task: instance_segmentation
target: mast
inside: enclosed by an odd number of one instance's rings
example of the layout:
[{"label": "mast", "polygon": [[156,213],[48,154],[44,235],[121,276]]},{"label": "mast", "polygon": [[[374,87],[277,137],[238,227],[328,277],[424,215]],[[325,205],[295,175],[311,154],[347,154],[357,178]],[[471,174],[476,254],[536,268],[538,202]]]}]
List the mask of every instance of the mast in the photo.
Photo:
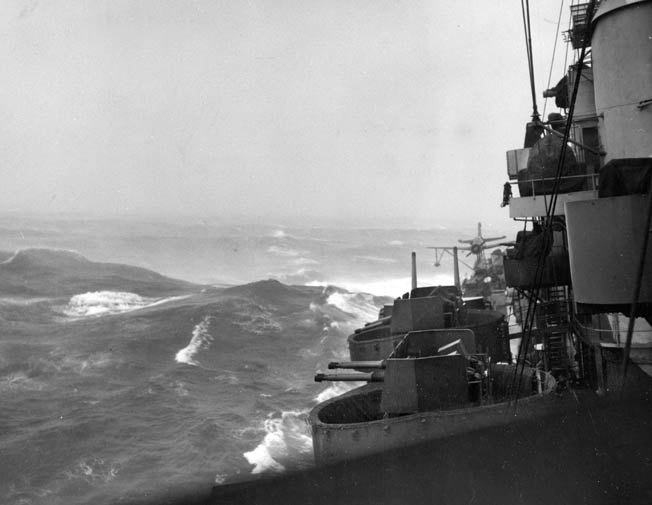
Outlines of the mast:
[{"label": "mast", "polygon": [[458,250],[457,246],[453,246],[454,268],[454,283],[458,290],[461,290],[460,274],[459,269],[459,265]]},{"label": "mast", "polygon": [[[646,250],[652,213],[650,183],[652,176],[652,50],[649,39],[652,22],[652,2],[648,0],[610,0],[599,5],[594,1],[571,6],[572,25],[566,39],[581,55],[555,87],[545,91],[543,96],[554,97],[561,114],[551,114],[523,148],[508,152],[508,176],[518,191],[508,204],[510,217],[527,224],[503,260],[507,285],[514,288],[521,303],[527,310],[525,336],[520,355],[536,358],[535,343],[543,353],[546,366],[559,375],[577,373],[588,378],[596,388],[606,390],[617,374],[607,372],[602,357],[605,344],[621,350],[621,364],[626,361],[631,347],[634,318],[643,316],[652,322],[652,254]],[[625,346],[611,338],[619,329],[608,321],[617,311],[631,318]],[[552,163],[554,148],[560,153]],[[531,66],[531,54],[528,50],[528,62]]]},{"label": "mast", "polygon": [[411,289],[414,290],[417,288],[417,277],[416,256],[416,252],[413,251],[411,255]]}]

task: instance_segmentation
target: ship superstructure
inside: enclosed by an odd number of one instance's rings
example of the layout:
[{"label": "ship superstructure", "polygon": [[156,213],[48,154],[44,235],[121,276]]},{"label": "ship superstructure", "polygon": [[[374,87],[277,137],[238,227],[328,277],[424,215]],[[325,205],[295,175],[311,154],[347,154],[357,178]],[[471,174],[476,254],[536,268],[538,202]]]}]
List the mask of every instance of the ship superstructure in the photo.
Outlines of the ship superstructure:
[{"label": "ship superstructure", "polygon": [[524,148],[507,151],[507,168],[514,197],[508,200],[510,217],[525,223],[504,260],[506,284],[516,290],[515,310],[524,326],[520,358],[532,360],[543,359],[545,366],[557,375],[587,381],[601,393],[616,385],[625,373],[628,356],[645,367],[652,356],[652,329],[646,320],[652,320],[652,257],[646,244],[650,228],[650,175],[652,171],[652,3],[648,1],[605,0],[574,5],[571,9],[571,28],[565,35],[578,57],[555,87],[545,91],[544,96],[554,99],[561,112],[550,114],[545,122],[538,118],[535,105],[532,121],[527,125]]}]

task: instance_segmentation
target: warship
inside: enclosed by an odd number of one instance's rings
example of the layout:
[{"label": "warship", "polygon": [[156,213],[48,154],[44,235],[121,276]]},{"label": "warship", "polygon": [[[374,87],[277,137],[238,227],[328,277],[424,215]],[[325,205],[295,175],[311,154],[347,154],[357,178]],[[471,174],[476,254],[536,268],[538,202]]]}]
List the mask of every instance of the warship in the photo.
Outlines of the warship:
[{"label": "warship", "polygon": [[[485,250],[494,247],[491,243],[506,237],[486,238],[482,237],[481,224],[479,222],[477,236],[472,239],[459,239],[468,246],[463,247],[453,246],[428,247],[435,250],[435,266],[439,268],[444,254],[448,253],[453,257],[454,275],[454,286],[417,286],[416,253],[412,252],[412,271],[411,290],[379,310],[378,319],[364,325],[347,338],[351,361],[379,360],[387,357],[407,334],[414,331],[453,328],[463,328],[472,329],[481,348],[490,352],[493,359],[504,360],[509,352],[506,329],[506,314],[504,273],[502,267],[502,251],[498,249],[492,253],[492,259],[486,259]],[[464,263],[472,272],[472,276],[460,282],[459,251],[468,251],[467,257],[472,254],[477,256],[473,266]],[[496,251],[501,254],[500,258],[496,258]]]},{"label": "warship", "polygon": [[[502,256],[503,258],[502,243],[495,242],[504,240],[507,236],[493,237],[482,237],[482,222],[477,224],[477,235],[472,239],[459,239],[459,243],[468,244],[462,247],[457,246],[451,247],[428,247],[435,250],[436,259],[435,266],[439,267],[443,253],[452,251],[456,276],[455,282],[459,285],[465,299],[476,297],[482,297],[487,307],[499,310],[505,309],[504,293],[506,288]],[[459,251],[467,251],[466,258],[475,254],[475,260],[472,266],[463,262],[472,272],[471,276],[459,281]],[[488,258],[485,252],[489,249],[493,249]]]},{"label": "warship", "polygon": [[[571,5],[569,30],[564,34],[576,58],[555,86],[543,92],[560,110],[544,119],[539,115],[533,77],[528,5],[522,2],[531,80],[532,109],[521,147],[507,151],[507,175],[502,204],[523,227],[502,257],[505,282],[512,295],[510,304],[521,325],[520,342],[513,355],[491,356],[496,351],[484,346],[473,330],[459,325],[428,324],[395,332],[399,337],[373,359],[332,364],[332,368],[354,370],[347,374],[319,375],[317,380],[362,380],[368,384],[316,406],[311,413],[316,466],[305,471],[213,489],[215,503],[541,503],[651,503],[652,497],[652,254],[647,250],[652,217],[652,0],[601,0]],[[432,318],[432,289],[424,296],[413,289],[401,302],[414,301],[407,313],[411,322]]]}]

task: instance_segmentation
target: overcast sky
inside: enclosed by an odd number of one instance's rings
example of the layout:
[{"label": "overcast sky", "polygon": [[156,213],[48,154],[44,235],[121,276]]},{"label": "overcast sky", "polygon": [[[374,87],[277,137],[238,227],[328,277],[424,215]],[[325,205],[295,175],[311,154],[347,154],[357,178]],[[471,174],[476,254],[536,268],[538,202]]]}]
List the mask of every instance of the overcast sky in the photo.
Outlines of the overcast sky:
[{"label": "overcast sky", "polygon": [[[291,217],[331,217],[380,222],[394,217],[421,224],[463,220],[496,223],[508,219],[508,211],[499,207],[506,175],[505,150],[522,146],[524,126],[532,111],[519,1],[329,0],[111,0],[67,1],[4,0],[0,6],[0,161],[3,167],[0,188],[0,211],[126,215],[130,214]],[[532,1],[534,48],[539,96],[547,80],[559,6],[543,0]],[[563,68],[563,48],[557,57]],[[553,84],[562,76],[556,71]]]}]

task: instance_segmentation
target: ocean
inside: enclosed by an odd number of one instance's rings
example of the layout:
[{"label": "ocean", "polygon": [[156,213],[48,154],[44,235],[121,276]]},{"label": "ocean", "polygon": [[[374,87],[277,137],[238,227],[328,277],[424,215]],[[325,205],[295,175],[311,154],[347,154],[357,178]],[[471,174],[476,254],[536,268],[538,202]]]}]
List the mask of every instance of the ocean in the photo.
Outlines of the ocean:
[{"label": "ocean", "polygon": [[379,307],[410,288],[410,252],[417,251],[420,284],[451,284],[453,263],[445,258],[437,269],[429,245],[455,245],[458,238],[473,238],[475,225],[462,229],[398,230],[225,223],[198,219],[162,221],[44,217],[0,218],[0,504],[99,504],[161,499],[188,490],[210,490],[211,486],[254,478],[258,474],[292,471],[313,465],[308,412],[316,403],[346,390],[348,386],[314,383],[314,373],[325,370],[329,361],[348,359],[347,337],[357,326],[376,318]]}]

